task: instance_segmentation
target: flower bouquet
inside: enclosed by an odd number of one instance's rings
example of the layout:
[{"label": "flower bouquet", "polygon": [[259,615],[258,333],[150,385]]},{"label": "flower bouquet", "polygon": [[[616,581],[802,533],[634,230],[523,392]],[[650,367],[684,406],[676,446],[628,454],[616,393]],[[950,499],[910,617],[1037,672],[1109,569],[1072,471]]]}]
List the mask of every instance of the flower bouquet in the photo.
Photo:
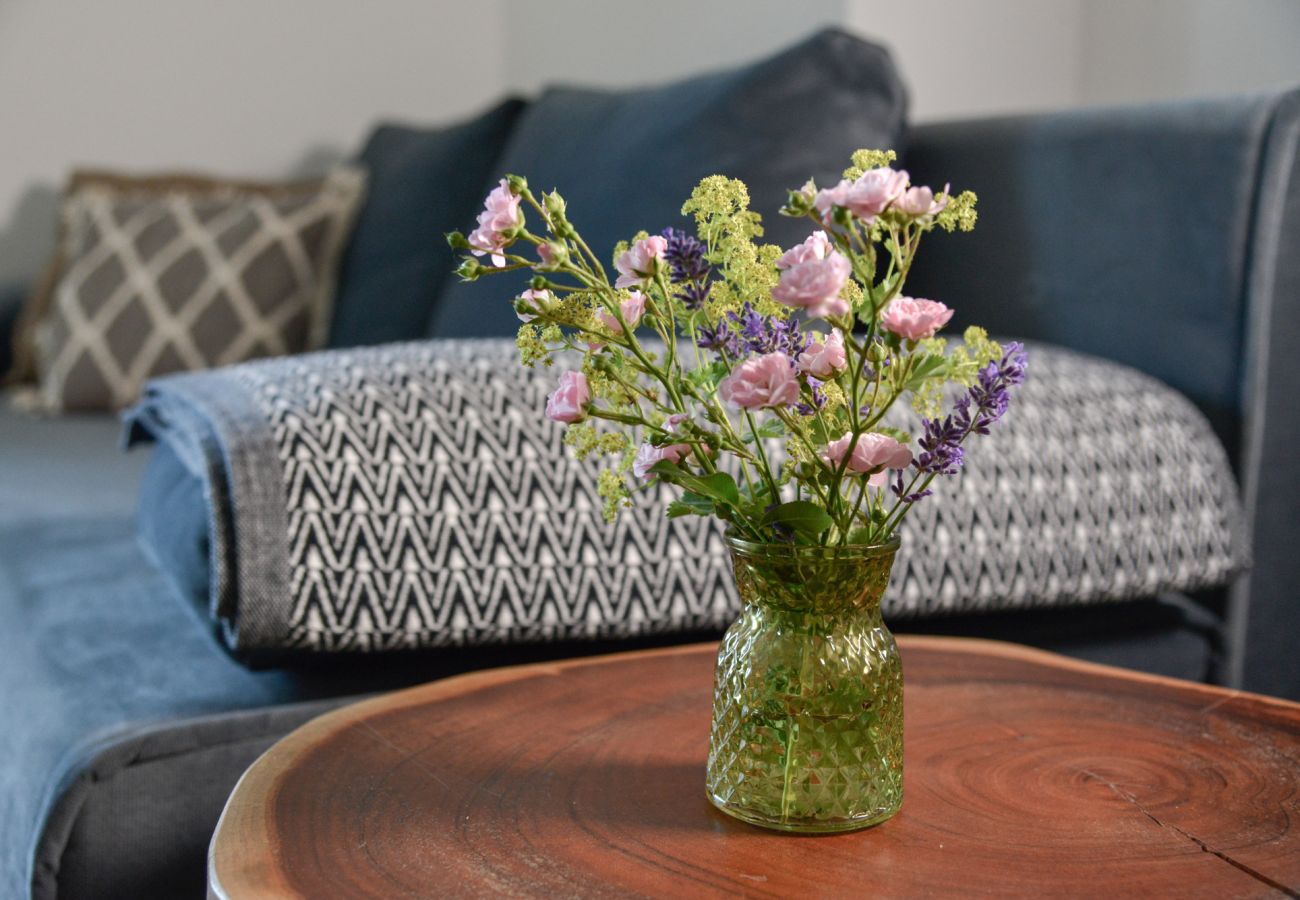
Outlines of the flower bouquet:
[{"label": "flower bouquet", "polygon": [[[715,516],[724,521],[743,609],[720,648],[706,789],[715,806],[748,822],[791,831],[843,831],[883,821],[902,804],[901,675],[896,646],[880,618],[880,602],[899,543],[896,532],[910,509],[930,494],[934,480],[961,471],[966,440],[986,433],[1007,412],[1011,390],[1025,378],[1025,354],[1019,344],[999,345],[973,326],[954,344],[937,335],[953,314],[943,303],[902,294],[923,236],[935,229],[970,231],[976,220],[975,195],[912,185],[889,151],[860,150],[836,186],[819,189],[812,181],[790,193],[782,214],[809,219],[809,237],[791,249],[761,243],[762,226],[742,182],[715,175],[702,180],[681,209],[694,220],[694,234],[672,227],[616,245],[612,277],[572,223],[560,193],[535,194],[522,176],[506,176],[490,194],[473,233],[447,236],[466,256],[457,272],[467,280],[524,268],[534,273],[529,288],[516,298],[521,361],[528,366],[568,363],[546,405],[546,416],[567,426],[566,442],[579,457],[608,456],[597,485],[609,519],[638,491],[662,482],[676,489],[667,516]],[[888,411],[906,397],[923,418],[919,436],[886,424]]]}]

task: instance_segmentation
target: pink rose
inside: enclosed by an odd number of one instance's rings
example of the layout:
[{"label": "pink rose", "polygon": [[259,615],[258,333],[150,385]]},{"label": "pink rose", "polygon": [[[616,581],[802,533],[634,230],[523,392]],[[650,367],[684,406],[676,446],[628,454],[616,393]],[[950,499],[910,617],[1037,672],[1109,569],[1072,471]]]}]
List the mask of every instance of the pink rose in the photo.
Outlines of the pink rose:
[{"label": "pink rose", "polygon": [[[644,313],[646,302],[646,297],[642,292],[632,291],[625,299],[620,302],[620,311],[629,329],[636,329]],[[606,310],[602,309],[596,312],[596,318],[609,329],[616,334],[622,334],[622,329],[616,317]]]},{"label": "pink rose", "polygon": [[678,463],[691,451],[691,445],[683,443],[657,447],[647,442],[640,446],[633,462],[632,471],[635,476],[644,481],[654,480],[655,475],[649,471],[655,464],[663,460]]},{"label": "pink rose", "polygon": [[581,372],[567,371],[561,375],[558,388],[547,399],[545,415],[553,421],[569,424],[579,422],[586,418],[586,409],[592,397],[586,377]]},{"label": "pink rose", "polygon": [[830,224],[832,220],[833,207],[847,207],[848,201],[848,194],[853,184],[847,180],[841,180],[835,187],[818,190],[814,197],[813,204],[823,222]]},{"label": "pink rose", "polygon": [[618,289],[642,284],[654,277],[666,251],[667,241],[664,237],[657,235],[637,241],[630,248],[619,255],[615,262],[615,267],[620,274],[615,284]]},{"label": "pink rose", "polygon": [[788,250],[777,260],[776,267],[782,271],[802,262],[825,259],[830,253],[834,252],[834,248],[825,231],[819,230],[810,235],[802,244]]},{"label": "pink rose", "polygon": [[900,296],[892,300],[885,308],[881,316],[881,327],[886,330],[908,340],[919,340],[931,337],[951,319],[954,312],[941,302]]},{"label": "pink rose", "polygon": [[847,366],[846,352],[841,331],[837,327],[820,342],[814,340],[805,351],[800,354],[797,360],[798,369],[804,373],[825,380],[843,371]]},{"label": "pink rose", "polygon": [[874,487],[882,487],[888,479],[883,469],[903,469],[912,463],[912,454],[906,446],[886,435],[873,432],[859,435],[851,451],[849,446],[854,436],[849,432],[839,439],[830,443],[821,457],[828,465],[836,467],[841,465],[848,453],[846,471],[857,474],[873,473],[867,483]]},{"label": "pink rose", "polygon": [[511,242],[513,231],[522,225],[523,221],[519,208],[522,199],[511,192],[507,180],[503,178],[497,187],[493,189],[485,200],[483,211],[476,217],[479,225],[467,238],[474,256],[481,256],[490,252],[493,265],[503,267],[507,261],[501,251]]},{"label": "pink rose", "polygon": [[869,224],[902,195],[907,188],[909,177],[906,171],[897,171],[887,166],[865,171],[854,183],[843,180],[833,188],[819,191],[814,200],[814,205],[825,222],[830,223],[833,206],[845,207],[856,217]]},{"label": "pink rose", "polygon": [[718,391],[723,400],[744,408],[751,409],[788,406],[797,401],[800,389],[795,370],[789,357],[782,352],[774,352],[745,361],[719,383]]},{"label": "pink rose", "polygon": [[[536,310],[545,310],[555,299],[551,291],[543,289],[541,290],[527,289],[519,295],[518,300],[524,301],[524,304]],[[517,308],[517,317],[523,322],[527,323],[533,321],[536,317],[535,313],[522,311]]]},{"label": "pink rose", "polygon": [[854,183],[849,191],[846,205],[853,214],[864,221],[869,223],[902,195],[907,188],[909,177],[906,171],[896,171],[886,166],[865,171]]},{"label": "pink rose", "polygon": [[833,250],[824,259],[811,258],[793,265],[782,273],[779,283],[772,291],[772,298],[788,306],[805,308],[811,317],[836,317],[845,315],[848,311],[848,302],[839,296],[850,275],[851,265],[846,257]]},{"label": "pink rose", "polygon": [[921,186],[909,188],[897,201],[894,208],[905,215],[915,219],[929,219],[941,212],[948,204],[947,195],[951,185],[945,185],[943,192],[944,198],[936,202],[934,193],[929,187]]}]

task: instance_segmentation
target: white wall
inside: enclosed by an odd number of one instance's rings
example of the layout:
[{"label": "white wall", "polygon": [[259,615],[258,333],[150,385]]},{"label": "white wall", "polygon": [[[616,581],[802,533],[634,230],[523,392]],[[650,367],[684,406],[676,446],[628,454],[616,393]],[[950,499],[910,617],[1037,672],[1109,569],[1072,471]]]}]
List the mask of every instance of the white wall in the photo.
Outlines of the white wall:
[{"label": "white wall", "polygon": [[373,121],[385,117],[434,122],[468,114],[508,91],[532,92],[553,81],[621,86],[667,80],[765,55],[821,26],[834,23],[890,44],[910,88],[914,121],[1240,91],[1300,82],[1300,0],[656,0],[470,0],[0,0],[0,282],[31,276],[41,267],[52,242],[56,190],[72,166],[90,164],[140,170],[187,168],[252,177],[286,177],[355,150]]},{"label": "white wall", "polygon": [[852,30],[887,42],[910,89],[912,121],[921,121],[991,114],[1057,109],[1075,105],[1083,49],[1080,38],[1084,21],[1083,0],[847,0],[846,21]]},{"label": "white wall", "polygon": [[765,57],[811,32],[827,26],[844,26],[845,0],[657,0],[648,3],[625,0],[517,0],[507,5],[505,83],[515,90],[532,93],[555,82],[622,87],[656,83]]},{"label": "white wall", "polygon": [[1248,92],[1300,84],[1300,2],[1293,0],[1102,0],[1088,0],[1084,5],[1083,53],[1079,81],[1079,102],[1094,104],[1130,103],[1173,98]]},{"label": "white wall", "polygon": [[1300,0],[923,0],[846,0],[846,23],[858,33],[880,36],[890,46],[913,92],[912,121],[1119,104],[1246,92],[1300,84]]},{"label": "white wall", "polygon": [[256,177],[279,177],[354,149],[376,118],[391,115],[425,121],[467,114],[502,92],[503,22],[500,3],[445,4],[416,0],[335,0],[0,0],[0,278],[28,276],[41,266],[52,238],[53,195],[71,167],[85,163],[145,171],[180,167]]}]

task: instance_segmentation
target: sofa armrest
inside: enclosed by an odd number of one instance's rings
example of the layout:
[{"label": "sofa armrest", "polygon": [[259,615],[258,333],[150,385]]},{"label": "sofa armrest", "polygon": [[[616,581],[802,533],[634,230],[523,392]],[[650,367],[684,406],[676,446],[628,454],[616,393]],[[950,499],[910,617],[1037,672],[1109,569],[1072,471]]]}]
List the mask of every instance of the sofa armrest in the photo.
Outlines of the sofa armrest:
[{"label": "sofa armrest", "polygon": [[25,285],[14,283],[0,284],[0,382],[12,366],[14,358],[13,342],[20,311],[28,290]]},{"label": "sofa armrest", "polygon": [[1300,626],[1300,555],[1290,549],[1300,538],[1294,511],[1300,499],[1300,434],[1291,393],[1300,375],[1300,168],[1300,91],[1261,96],[935,124],[917,128],[910,134],[906,164],[915,181],[972,189],[980,195],[980,222],[973,234],[932,239],[908,292],[945,301],[963,318],[1002,333],[1046,340],[1114,359],[1151,373],[1189,396],[1209,417],[1235,464],[1253,536],[1254,569],[1234,588],[1229,607],[1232,681],[1253,690],[1300,697],[1300,672],[1291,643]]}]

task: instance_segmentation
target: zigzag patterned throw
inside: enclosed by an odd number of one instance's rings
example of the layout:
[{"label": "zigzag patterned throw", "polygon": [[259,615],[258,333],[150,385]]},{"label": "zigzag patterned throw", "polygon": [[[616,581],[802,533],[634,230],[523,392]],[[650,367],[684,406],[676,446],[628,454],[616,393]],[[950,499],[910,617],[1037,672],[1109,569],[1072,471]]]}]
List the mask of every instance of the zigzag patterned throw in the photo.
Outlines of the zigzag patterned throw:
[{"label": "zigzag patterned throw", "polygon": [[[133,416],[133,435],[167,440],[210,485],[213,554],[212,609],[234,650],[245,653],[366,651],[503,641],[533,641],[721,628],[735,616],[737,600],[721,532],[714,520],[665,518],[663,491],[647,489],[613,526],[603,522],[596,490],[597,463],[577,463],[562,444],[562,430],[540,414],[556,373],[522,369],[509,341],[436,341],[276,359],[156,381]],[[1004,426],[970,452],[964,477],[942,481],[907,522],[885,614],[903,616],[1111,601],[1223,584],[1245,562],[1239,503],[1225,455],[1201,415],[1180,395],[1131,369],[1040,345],[1031,349],[1033,370]]]}]

